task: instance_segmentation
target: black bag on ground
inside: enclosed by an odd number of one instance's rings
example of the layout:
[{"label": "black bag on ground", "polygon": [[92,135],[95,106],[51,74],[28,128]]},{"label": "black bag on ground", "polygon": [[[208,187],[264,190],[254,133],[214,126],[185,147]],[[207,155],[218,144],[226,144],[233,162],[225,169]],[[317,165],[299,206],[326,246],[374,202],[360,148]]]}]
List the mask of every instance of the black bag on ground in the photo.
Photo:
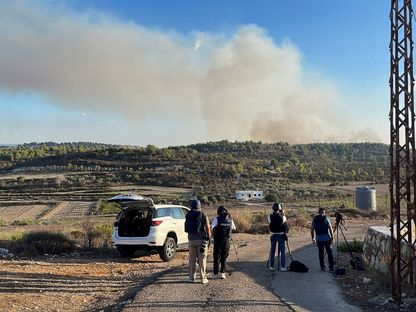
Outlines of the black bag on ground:
[{"label": "black bag on ground", "polygon": [[309,271],[309,268],[304,264],[300,262],[295,260],[290,263],[289,270],[290,271],[294,272],[298,272],[305,273]]},{"label": "black bag on ground", "polygon": [[290,265],[289,266],[289,271],[294,272],[296,272],[305,273],[309,271],[309,269],[306,265],[299,261],[293,260],[291,253],[291,251],[288,239],[286,239],[287,241],[287,245],[291,261]]}]

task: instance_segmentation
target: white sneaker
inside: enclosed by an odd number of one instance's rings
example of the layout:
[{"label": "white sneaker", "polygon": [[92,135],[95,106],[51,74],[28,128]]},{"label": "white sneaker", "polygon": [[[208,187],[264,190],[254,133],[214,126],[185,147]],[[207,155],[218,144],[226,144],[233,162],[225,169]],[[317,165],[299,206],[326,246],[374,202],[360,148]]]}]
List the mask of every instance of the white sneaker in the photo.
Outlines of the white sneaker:
[{"label": "white sneaker", "polygon": [[268,268],[271,270],[269,271],[275,271],[275,268],[273,267]]},{"label": "white sneaker", "polygon": [[279,269],[281,270],[279,271],[286,272],[287,270],[287,269],[283,267]]},{"label": "white sneaker", "polygon": [[207,278],[203,278],[205,279],[202,279],[202,284],[207,284],[209,282]]},{"label": "white sneaker", "polygon": [[226,273],[221,273],[221,277],[222,279],[226,279]]}]

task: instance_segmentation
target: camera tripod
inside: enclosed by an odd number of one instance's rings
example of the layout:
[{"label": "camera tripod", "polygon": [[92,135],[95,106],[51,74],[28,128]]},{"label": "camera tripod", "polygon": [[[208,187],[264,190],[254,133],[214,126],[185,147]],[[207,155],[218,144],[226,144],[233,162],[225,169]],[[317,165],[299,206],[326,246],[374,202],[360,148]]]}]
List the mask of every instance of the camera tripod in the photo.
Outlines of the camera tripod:
[{"label": "camera tripod", "polygon": [[337,266],[339,263],[339,229],[344,240],[351,258],[350,263],[353,269],[360,271],[364,270],[363,264],[361,259],[358,257],[354,256],[352,252],[349,244],[345,236],[344,231],[344,230],[347,231],[347,229],[345,225],[344,226],[344,221],[341,214],[338,211],[336,214],[336,223],[335,227],[336,235],[337,257]]}]

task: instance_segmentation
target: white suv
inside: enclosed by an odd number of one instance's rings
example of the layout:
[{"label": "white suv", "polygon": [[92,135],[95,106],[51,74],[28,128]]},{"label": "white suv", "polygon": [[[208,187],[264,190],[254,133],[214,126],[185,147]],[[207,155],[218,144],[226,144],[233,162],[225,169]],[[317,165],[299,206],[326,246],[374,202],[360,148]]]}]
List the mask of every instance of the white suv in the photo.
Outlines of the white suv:
[{"label": "white suv", "polygon": [[132,257],[137,249],[157,249],[162,260],[165,261],[170,261],[176,253],[177,247],[188,243],[188,239],[187,234],[184,230],[185,217],[189,209],[186,207],[178,205],[154,205],[152,199],[137,195],[117,195],[107,201],[117,203],[122,209],[118,215],[114,224],[114,229],[112,237],[112,242],[123,257]]}]

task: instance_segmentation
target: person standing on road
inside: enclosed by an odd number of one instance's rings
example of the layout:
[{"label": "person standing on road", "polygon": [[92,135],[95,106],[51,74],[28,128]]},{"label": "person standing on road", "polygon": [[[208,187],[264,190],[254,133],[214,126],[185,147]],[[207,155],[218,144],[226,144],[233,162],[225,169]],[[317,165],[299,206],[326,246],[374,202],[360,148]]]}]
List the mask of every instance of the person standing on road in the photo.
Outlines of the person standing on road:
[{"label": "person standing on road", "polygon": [[203,284],[207,284],[208,282],[206,271],[206,262],[208,250],[207,246],[211,236],[211,231],[208,218],[201,210],[201,204],[199,200],[193,200],[191,203],[191,211],[187,212],[185,223],[185,230],[188,234],[189,256],[189,282],[195,282],[196,272],[196,263],[198,263],[200,279]]},{"label": "person standing on road", "polygon": [[268,215],[268,219],[270,234],[270,240],[271,244],[269,257],[268,264],[271,271],[275,270],[274,263],[275,265],[275,261],[276,243],[278,246],[278,253],[280,256],[280,271],[287,271],[286,267],[285,256],[285,242],[287,239],[288,226],[286,217],[283,210],[283,203],[274,203],[272,206],[273,214]]},{"label": "person standing on road", "polygon": [[[217,217],[212,220],[211,226],[213,231],[214,243],[214,251],[213,255],[214,259],[214,263],[213,268],[214,278],[219,278],[226,279],[226,272],[225,274],[226,267],[226,259],[228,258],[230,246],[231,232],[232,230],[236,230],[235,224],[227,210],[224,206],[220,206],[217,210]],[[219,270],[222,273],[219,276]]]},{"label": "person standing on road", "polygon": [[[325,271],[324,250],[325,249],[328,256],[329,269],[331,272],[334,270],[334,266],[333,255],[331,246],[333,239],[333,232],[331,224],[329,218],[324,214],[326,213],[324,208],[319,208],[318,215],[315,216],[312,221],[311,234],[312,242],[317,244],[318,248],[320,266],[322,271]],[[316,237],[314,236],[316,232]]]}]

